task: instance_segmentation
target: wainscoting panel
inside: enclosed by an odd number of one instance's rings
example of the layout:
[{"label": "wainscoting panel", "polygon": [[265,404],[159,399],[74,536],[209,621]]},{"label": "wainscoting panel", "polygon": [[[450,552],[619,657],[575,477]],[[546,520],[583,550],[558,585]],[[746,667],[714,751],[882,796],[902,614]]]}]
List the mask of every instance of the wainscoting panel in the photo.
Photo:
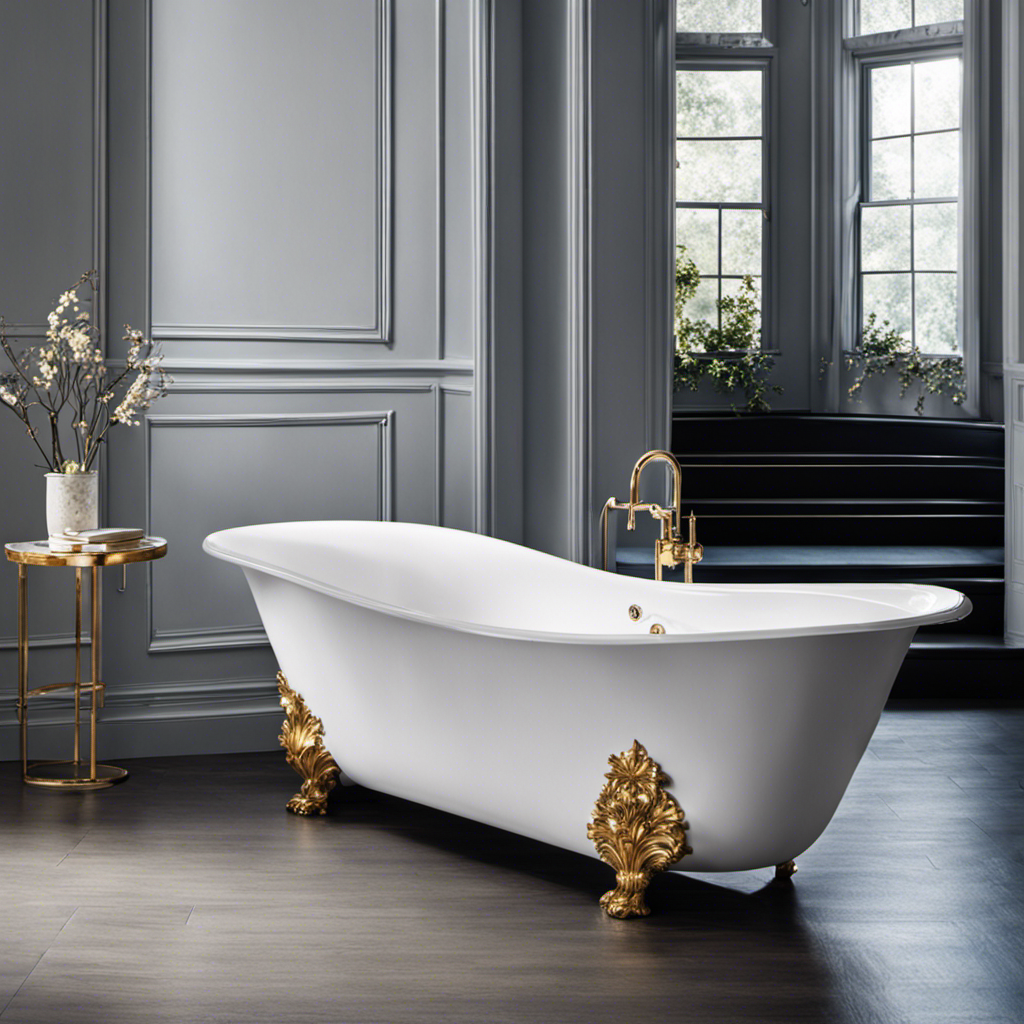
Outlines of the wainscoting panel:
[{"label": "wainscoting panel", "polygon": [[[25,298],[38,334],[52,297],[51,272],[65,256],[75,275],[94,263],[105,271],[107,301],[99,312],[111,361],[123,358],[122,324],[130,323],[161,342],[175,384],[138,429],[113,431],[101,478],[104,523],[146,526],[169,540],[169,557],[151,566],[130,568],[124,594],[119,571],[103,573],[104,626],[103,675],[110,687],[99,730],[103,756],[274,748],[281,719],[274,688],[275,663],[241,572],[202,553],[201,541],[211,531],[252,522],[357,517],[474,527],[479,521],[475,449],[486,442],[473,401],[488,312],[489,221],[479,200],[486,183],[486,0],[84,0],[0,4],[0,30],[27,18],[31,32],[8,55],[3,119],[16,157],[27,140],[45,139],[56,159],[3,163],[5,192],[31,199],[32,209],[0,209],[7,239],[0,312],[16,309],[5,297]],[[73,574],[37,572],[30,577],[33,685],[67,676]],[[19,499],[3,510],[5,540],[43,533],[43,481],[12,417],[0,439],[0,470]],[[36,711],[35,754],[62,752],[71,708],[59,698]],[[7,680],[14,674],[15,571],[10,565],[0,579],[0,669]],[[17,756],[13,686],[0,691],[0,760]],[[59,84],[19,92],[18,79]]]},{"label": "wainscoting panel", "polygon": [[[173,541],[174,556],[152,566],[151,651],[224,648],[267,642],[243,577],[239,569],[202,553],[202,539],[212,531],[252,523],[297,520],[346,519],[386,520],[392,518],[394,485],[393,440],[393,410],[367,412],[271,414],[157,414],[147,418],[148,444],[147,471],[150,531]],[[189,514],[183,515],[182,496],[187,495]]]},{"label": "wainscoting panel", "polygon": [[474,525],[472,456],[473,450],[473,395],[470,387],[442,384],[440,389],[439,400],[440,413],[439,418],[441,500],[440,525],[470,531]]},{"label": "wainscoting panel", "polygon": [[[98,199],[94,161],[95,141],[102,137],[102,110],[94,100],[94,22],[105,10],[100,0],[69,4],[62,0],[34,0],[30,3],[4,3],[0,9],[0,32],[4,53],[0,68],[0,136],[4,141],[4,155],[0,163],[0,237],[4,238],[0,260],[0,311],[16,335],[40,338],[45,331],[46,315],[55,304],[57,296],[95,263],[94,223]],[[41,55],[58,53],[62,59],[47,61]]]},{"label": "wainscoting panel", "polygon": [[[105,24],[106,3],[95,0],[69,5],[60,0],[0,4],[0,32],[5,52],[0,67],[0,136],[4,141],[4,156],[0,161],[0,313],[8,323],[8,338],[38,345],[45,335],[47,313],[55,306],[60,293],[72,285],[83,272],[102,263],[101,197],[98,172],[98,154],[104,138],[104,110],[99,100],[105,47],[97,30]],[[1,542],[45,537],[45,484],[40,456],[14,415],[0,408]],[[73,645],[73,573],[29,570],[29,628],[34,650],[33,668],[47,675],[64,653],[45,649]],[[15,565],[3,561],[0,576],[0,703],[15,686],[17,606]],[[60,54],[60,60],[41,60],[40,54]]]},{"label": "wainscoting panel", "polygon": [[152,0],[152,312],[154,336],[170,339],[210,339],[384,342],[391,340],[391,90],[392,0],[306,0],[295,5],[263,0]]}]

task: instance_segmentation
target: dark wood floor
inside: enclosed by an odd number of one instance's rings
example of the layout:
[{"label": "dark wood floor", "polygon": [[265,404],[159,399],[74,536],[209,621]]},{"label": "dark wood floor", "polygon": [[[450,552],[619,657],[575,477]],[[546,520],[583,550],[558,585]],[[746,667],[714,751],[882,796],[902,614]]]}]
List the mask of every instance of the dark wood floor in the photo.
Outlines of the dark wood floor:
[{"label": "dark wood floor", "polygon": [[[651,918],[625,922],[608,919],[595,904],[611,873],[597,862],[361,789],[342,791],[325,819],[299,819],[282,810],[295,779],[279,753],[135,761],[127,784],[100,793],[69,795],[23,788],[14,763],[0,764],[0,1020],[54,1024],[138,1022],[410,1022],[539,1022],[832,1022],[1020,1024],[1024,1016],[1024,707],[927,707],[919,703],[887,711],[837,816],[819,842],[803,857],[793,886],[768,885],[769,871],[730,876],[663,876],[650,887]],[[685,784],[675,789],[685,808]]]}]

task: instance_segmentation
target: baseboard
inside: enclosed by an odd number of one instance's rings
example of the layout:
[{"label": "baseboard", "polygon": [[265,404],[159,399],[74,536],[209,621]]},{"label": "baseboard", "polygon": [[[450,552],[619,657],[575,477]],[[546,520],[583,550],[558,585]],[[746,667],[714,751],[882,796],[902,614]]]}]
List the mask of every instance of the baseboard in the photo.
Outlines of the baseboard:
[{"label": "baseboard", "polygon": [[[247,752],[276,749],[283,717],[274,681],[263,678],[152,684],[114,690],[98,715],[97,742],[99,760],[136,757]],[[65,697],[32,701],[29,711],[29,755],[31,759],[68,758],[73,741],[72,704]],[[20,757],[18,725],[15,700],[4,700],[0,707],[0,760],[16,760]],[[83,714],[83,744],[87,742],[87,716]]]}]

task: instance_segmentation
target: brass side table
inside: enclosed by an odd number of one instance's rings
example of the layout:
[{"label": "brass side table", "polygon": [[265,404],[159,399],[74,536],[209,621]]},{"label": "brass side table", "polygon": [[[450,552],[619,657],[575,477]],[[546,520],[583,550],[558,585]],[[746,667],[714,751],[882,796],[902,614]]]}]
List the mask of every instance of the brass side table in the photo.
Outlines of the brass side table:
[{"label": "brass side table", "polygon": [[[116,551],[55,552],[50,550],[47,540],[5,544],[6,559],[18,564],[18,695],[17,712],[20,729],[20,745],[23,779],[28,784],[53,788],[101,789],[127,778],[128,772],[122,768],[96,763],[97,708],[102,704],[105,684],[100,680],[102,615],[98,570],[110,566],[127,567],[129,563],[150,561],[163,557],[167,550],[166,540],[147,536],[138,547]],[[27,566],[75,568],[75,677],[73,682],[52,683],[28,690]],[[74,690],[74,733],[73,758],[68,761],[46,761],[29,765],[27,758],[28,703],[30,698],[44,696],[68,689]],[[81,669],[82,627],[82,569],[89,569],[91,576],[91,680],[83,682]],[[89,761],[82,761],[80,746],[81,720],[81,700],[83,692],[91,694]]]}]

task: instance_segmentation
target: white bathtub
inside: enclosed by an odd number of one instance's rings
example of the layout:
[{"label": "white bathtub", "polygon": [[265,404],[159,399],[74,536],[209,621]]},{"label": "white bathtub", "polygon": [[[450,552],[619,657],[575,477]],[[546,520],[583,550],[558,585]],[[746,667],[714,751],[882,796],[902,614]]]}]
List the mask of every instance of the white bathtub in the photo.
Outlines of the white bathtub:
[{"label": "white bathtub", "polygon": [[[325,744],[352,782],[596,857],[586,831],[610,756],[639,740],[671,779],[667,787],[685,810],[691,853],[669,870],[730,871],[767,867],[795,859],[817,839],[834,813],[870,738],[916,628],[965,616],[971,603],[957,591],[925,585],[682,585],[617,576],[476,534],[422,525],[332,520],[251,526],[214,533],[203,544],[209,554],[242,566],[282,671],[324,724]],[[631,604],[643,609],[638,622],[629,617]],[[665,634],[651,635],[653,623],[663,624]]]}]

